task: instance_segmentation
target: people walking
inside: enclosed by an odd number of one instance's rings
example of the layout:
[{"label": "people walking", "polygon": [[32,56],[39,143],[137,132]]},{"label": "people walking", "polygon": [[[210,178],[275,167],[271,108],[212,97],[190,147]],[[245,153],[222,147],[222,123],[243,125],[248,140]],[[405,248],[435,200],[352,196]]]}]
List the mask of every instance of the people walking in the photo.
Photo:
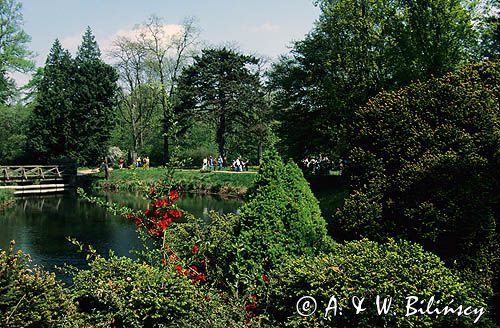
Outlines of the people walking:
[{"label": "people walking", "polygon": [[224,162],[222,157],[220,154],[217,161],[218,163],[219,171],[222,171],[223,167],[223,162]]}]

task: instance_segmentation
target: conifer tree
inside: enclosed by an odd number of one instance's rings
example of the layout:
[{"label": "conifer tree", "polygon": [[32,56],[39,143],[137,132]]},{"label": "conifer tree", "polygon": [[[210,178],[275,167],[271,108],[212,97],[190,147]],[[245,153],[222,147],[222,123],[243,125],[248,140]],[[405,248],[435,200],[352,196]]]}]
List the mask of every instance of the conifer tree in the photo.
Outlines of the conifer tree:
[{"label": "conifer tree", "polygon": [[35,105],[29,124],[29,129],[27,137],[27,147],[28,153],[34,157],[33,160],[45,162],[52,158],[75,155],[71,151],[74,147],[74,141],[71,137],[71,131],[70,118],[73,110],[72,95],[72,85],[68,83],[73,70],[71,57],[68,51],[62,48],[61,43],[56,39],[50,51],[46,61],[43,77],[39,82],[37,88],[38,92],[36,96]]},{"label": "conifer tree", "polygon": [[114,107],[116,102],[117,80],[117,74],[115,70],[100,59],[100,50],[89,27],[85,33],[75,59],[72,59],[68,51],[63,49],[59,41],[55,41],[46,62],[43,75],[37,86],[36,104],[31,118],[28,139],[28,151],[33,155],[33,160],[46,162],[60,158],[67,158],[75,160],[81,165],[92,165],[97,163],[104,157],[107,147],[107,143],[114,125]]},{"label": "conifer tree", "polygon": [[78,49],[75,60],[76,70],[75,79],[76,87],[74,97],[74,130],[78,140],[78,145],[79,155],[82,163],[96,163],[105,155],[107,147],[107,143],[114,125],[114,107],[116,104],[116,97],[118,76],[114,68],[102,61],[100,57],[101,53],[89,26],[83,37],[82,42]]}]

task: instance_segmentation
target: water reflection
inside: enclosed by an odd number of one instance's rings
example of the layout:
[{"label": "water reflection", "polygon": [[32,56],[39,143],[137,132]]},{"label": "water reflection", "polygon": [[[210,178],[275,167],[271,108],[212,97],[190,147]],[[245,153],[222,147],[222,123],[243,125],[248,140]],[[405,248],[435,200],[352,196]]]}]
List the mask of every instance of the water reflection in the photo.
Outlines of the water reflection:
[{"label": "water reflection", "polygon": [[[118,256],[130,256],[131,249],[140,247],[140,242],[137,237],[133,223],[108,213],[98,206],[90,204],[77,198],[75,194],[66,194],[40,197],[18,198],[15,205],[11,208],[0,210],[0,249],[7,249],[11,240],[16,240],[16,248],[30,254],[34,263],[45,267],[50,270],[67,263],[81,268],[86,266],[85,255],[77,253],[74,248],[66,239],[67,235],[73,237],[86,244],[91,244],[101,254],[107,254],[109,249],[113,249]],[[182,195],[178,203],[180,207],[207,220],[209,211],[214,210],[220,213],[227,212],[236,212],[241,205],[239,200],[224,200],[219,198],[203,195],[189,195]],[[133,194],[115,194],[105,194],[109,200],[137,209],[142,209],[149,203],[141,197]]]}]

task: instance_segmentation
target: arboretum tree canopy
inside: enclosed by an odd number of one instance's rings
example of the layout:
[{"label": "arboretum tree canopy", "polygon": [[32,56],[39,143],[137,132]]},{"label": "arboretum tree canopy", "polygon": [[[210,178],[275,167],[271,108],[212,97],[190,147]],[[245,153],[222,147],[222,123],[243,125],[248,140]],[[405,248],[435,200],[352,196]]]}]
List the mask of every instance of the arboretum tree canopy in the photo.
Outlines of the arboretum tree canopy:
[{"label": "arboretum tree canopy", "polygon": [[440,75],[468,61],[472,56],[477,44],[476,33],[473,28],[470,14],[460,1],[450,0],[412,1],[382,1],[318,0],[321,16],[305,39],[295,44],[291,56],[282,58],[274,67],[271,73],[270,86],[275,92],[277,116],[282,123],[279,132],[284,150],[296,160],[323,152],[342,157],[346,155],[349,148],[349,141],[345,134],[352,123],[354,110],[382,89],[400,86],[416,79],[425,79],[433,75]]},{"label": "arboretum tree canopy", "polygon": [[218,145],[218,152],[225,158],[227,150],[226,143],[230,134],[240,132],[242,127],[248,128],[252,112],[265,105],[262,90],[259,73],[256,69],[259,60],[253,56],[240,54],[230,49],[222,48],[220,49],[203,49],[201,56],[196,56],[192,65],[184,69],[179,79],[177,94],[178,101],[176,111],[183,126],[188,126],[191,119],[199,119],[212,123],[216,128],[216,141]]},{"label": "arboretum tree canopy", "polygon": [[383,240],[387,237],[396,237],[416,241],[462,269],[467,267],[477,276],[474,280],[484,279],[484,285],[490,285],[499,264],[496,253],[498,240],[497,226],[499,196],[500,92],[500,61],[469,66],[456,73],[413,84],[394,92],[383,92],[355,111],[356,121],[352,138],[353,149],[350,155],[351,163],[348,169],[353,191],[334,218],[338,228],[351,233],[351,238],[366,237],[375,240]]},{"label": "arboretum tree canopy", "polygon": [[33,61],[30,59],[31,53],[28,49],[27,46],[31,39],[29,35],[22,29],[23,19],[21,11],[21,4],[16,0],[4,0],[0,2],[0,102],[4,103],[13,91],[13,81],[5,74],[10,71],[16,71],[25,72],[31,70],[34,66]]},{"label": "arboretum tree canopy", "polygon": [[44,162],[60,158],[70,158],[83,165],[96,164],[107,152],[107,143],[114,125],[114,115],[113,108],[116,102],[117,81],[118,77],[116,71],[100,59],[100,52],[90,29],[87,29],[83,37],[82,43],[78,50],[76,58],[72,59],[68,51],[62,48],[59,40],[55,41],[47,59],[42,78],[38,84],[34,108],[30,121],[30,127],[28,135],[28,151],[35,157]]}]

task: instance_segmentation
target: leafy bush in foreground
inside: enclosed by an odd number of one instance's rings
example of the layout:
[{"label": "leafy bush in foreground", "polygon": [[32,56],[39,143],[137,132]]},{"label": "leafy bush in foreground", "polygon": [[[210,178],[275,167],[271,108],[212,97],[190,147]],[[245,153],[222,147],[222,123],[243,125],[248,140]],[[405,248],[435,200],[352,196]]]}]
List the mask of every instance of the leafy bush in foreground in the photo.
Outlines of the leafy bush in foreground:
[{"label": "leafy bush in foreground", "polygon": [[61,283],[55,280],[55,275],[36,267],[32,268],[29,263],[31,262],[29,256],[20,251],[13,253],[13,241],[8,251],[0,251],[0,327],[64,327],[72,326],[76,309],[71,299]]},{"label": "leafy bush in foreground", "polygon": [[112,255],[107,259],[99,257],[90,263],[90,269],[79,271],[74,278],[74,285],[72,292],[79,305],[79,310],[86,314],[85,319],[86,324],[110,326],[136,327],[147,326],[158,326],[171,324],[175,320],[179,320],[189,315],[194,308],[197,301],[196,287],[184,275],[177,273],[170,263],[164,268],[153,267],[149,265],[123,257],[118,257]]},{"label": "leafy bush in foreground", "polygon": [[[454,273],[445,267],[443,262],[437,256],[423,250],[421,246],[405,241],[396,242],[392,239],[388,243],[380,244],[365,239],[337,246],[336,252],[326,255],[322,254],[314,257],[299,257],[288,261],[271,272],[271,293],[267,306],[276,324],[294,327],[316,327],[325,326],[348,327],[469,327],[478,315],[465,316],[421,314],[406,316],[406,297],[415,296],[428,301],[433,295],[436,301],[441,300],[438,307],[435,302],[431,308],[442,307],[453,299],[452,307],[462,305],[477,308],[484,307],[486,312],[474,325],[478,327],[493,327],[485,303],[477,290],[460,281]],[[313,296],[318,304],[317,312],[309,317],[300,317],[296,309],[297,301],[304,296]],[[393,298],[389,314],[378,315],[375,301],[377,296]],[[333,316],[333,309],[329,320],[324,318],[325,310],[332,295],[337,298],[343,315]],[[351,301],[354,296],[365,299],[363,306],[367,310],[357,315]],[[425,310],[426,304],[421,305]]]}]

